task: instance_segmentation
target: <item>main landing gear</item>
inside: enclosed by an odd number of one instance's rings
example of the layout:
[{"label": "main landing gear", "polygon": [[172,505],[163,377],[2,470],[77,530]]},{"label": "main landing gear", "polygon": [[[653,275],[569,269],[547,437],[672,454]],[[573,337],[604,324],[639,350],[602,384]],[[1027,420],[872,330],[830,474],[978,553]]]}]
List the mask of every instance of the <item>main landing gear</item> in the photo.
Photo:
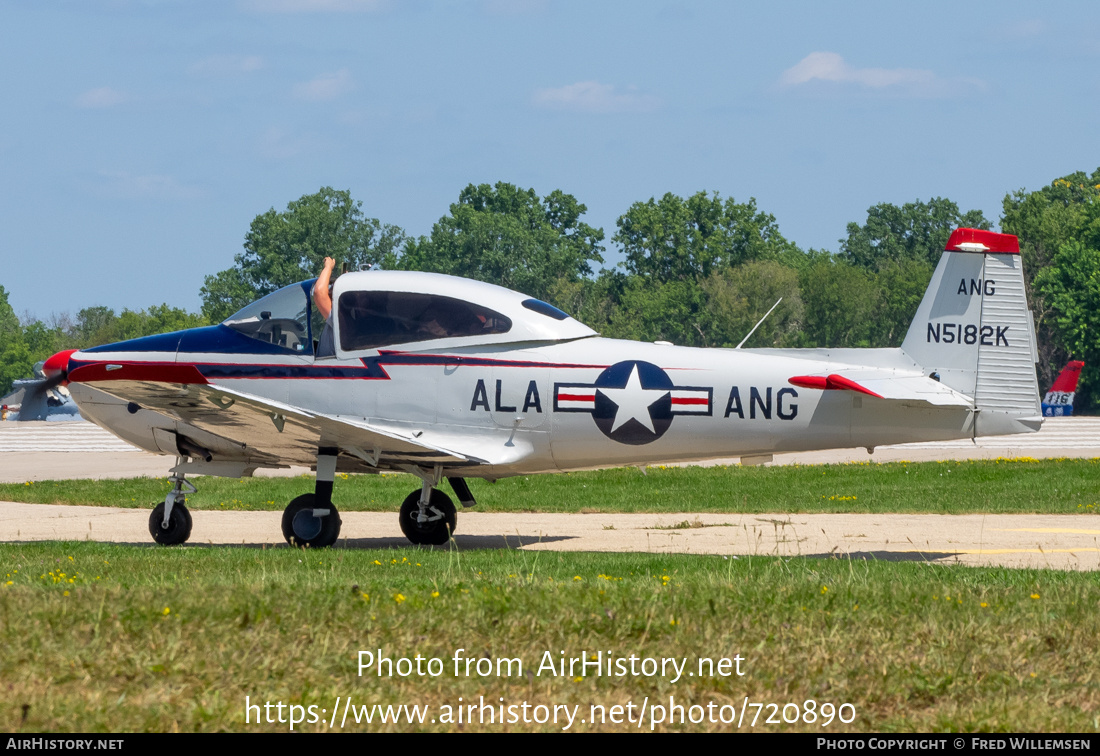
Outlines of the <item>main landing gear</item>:
[{"label": "main landing gear", "polygon": [[174,485],[163,502],[157,504],[150,515],[149,530],[155,542],[162,545],[174,545],[184,543],[190,537],[192,529],[192,517],[185,505],[185,495],[196,491],[195,487],[184,479],[184,475],[181,473],[168,478]]},{"label": "main landing gear", "polygon": [[[342,524],[338,510],[332,502],[332,494],[339,449],[324,447],[318,451],[315,491],[296,497],[284,510],[281,523],[283,535],[289,544],[296,547],[322,548],[336,544]],[[450,497],[438,488],[443,478],[441,465],[430,469],[410,466],[404,469],[422,478],[422,486],[407,497],[400,508],[399,523],[402,531],[411,543],[419,545],[442,545],[448,542],[456,530],[457,520],[456,508]],[[168,478],[174,485],[163,501],[157,504],[150,515],[149,524],[150,533],[157,544],[172,545],[185,543],[191,535],[192,518],[185,504],[186,495],[197,491],[180,472]],[[447,478],[463,507],[475,506],[476,502],[465,480],[459,477]]]},{"label": "main landing gear", "polygon": [[338,512],[332,501],[333,484],[339,450],[335,448],[323,447],[318,450],[315,493],[298,496],[285,508],[282,519],[282,530],[284,537],[291,546],[300,547],[319,548],[331,546],[337,541],[342,523]]},{"label": "main landing gear", "polygon": [[[338,538],[342,521],[332,499],[333,484],[339,449],[324,447],[318,453],[315,492],[297,497],[283,510],[282,531],[288,543],[293,546],[317,548],[331,546]],[[419,545],[445,545],[455,531],[457,522],[456,508],[450,497],[437,488],[443,477],[440,465],[430,469],[408,466],[407,471],[420,477],[423,482],[420,489],[412,492],[400,507],[399,522],[402,531],[411,543]],[[473,506],[476,502],[464,479],[451,476],[448,480],[464,507]]]}]

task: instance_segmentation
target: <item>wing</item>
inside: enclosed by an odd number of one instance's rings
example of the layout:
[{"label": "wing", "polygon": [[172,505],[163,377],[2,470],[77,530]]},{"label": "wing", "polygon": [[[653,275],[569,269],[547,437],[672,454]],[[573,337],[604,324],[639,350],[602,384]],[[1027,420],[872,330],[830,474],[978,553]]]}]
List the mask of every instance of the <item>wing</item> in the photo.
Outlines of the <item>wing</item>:
[{"label": "wing", "polygon": [[[313,412],[239,391],[205,383],[173,383],[143,380],[97,380],[92,385],[96,389],[125,402],[134,402],[144,410],[152,410],[167,418],[203,431],[231,443],[218,445],[217,459],[251,460],[261,466],[300,465],[315,465],[319,446],[336,447],[362,461],[361,467],[399,469],[412,465],[472,466],[486,464],[487,460],[422,440],[417,434],[354,419]],[[178,427],[175,432],[186,436],[187,427]]]}]

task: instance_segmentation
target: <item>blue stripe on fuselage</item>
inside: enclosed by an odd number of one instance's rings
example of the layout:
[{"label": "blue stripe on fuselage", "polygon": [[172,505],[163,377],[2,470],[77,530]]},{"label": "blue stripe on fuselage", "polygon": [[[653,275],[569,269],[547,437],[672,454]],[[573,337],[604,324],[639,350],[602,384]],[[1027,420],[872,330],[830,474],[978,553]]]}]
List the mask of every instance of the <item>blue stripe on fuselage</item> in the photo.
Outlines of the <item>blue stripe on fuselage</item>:
[{"label": "blue stripe on fuselage", "polygon": [[388,379],[386,372],[377,364],[360,367],[329,365],[269,365],[199,363],[195,365],[206,379],[346,379],[350,378],[367,379]]},{"label": "blue stripe on fuselage", "polygon": [[300,352],[246,336],[225,325],[217,325],[143,337],[82,350],[86,353],[109,352],[136,352],[199,353],[269,355],[302,355]]}]

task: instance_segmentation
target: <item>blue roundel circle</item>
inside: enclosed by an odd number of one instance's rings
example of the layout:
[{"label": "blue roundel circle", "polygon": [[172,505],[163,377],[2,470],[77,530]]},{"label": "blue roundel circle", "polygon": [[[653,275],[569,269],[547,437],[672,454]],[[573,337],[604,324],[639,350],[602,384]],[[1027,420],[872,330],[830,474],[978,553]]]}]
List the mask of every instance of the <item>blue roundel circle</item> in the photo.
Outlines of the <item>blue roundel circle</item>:
[{"label": "blue roundel circle", "polygon": [[674,383],[661,368],[649,362],[629,360],[617,363],[607,368],[599,375],[594,384],[596,389],[593,419],[601,432],[618,443],[640,445],[654,442],[667,431],[673,420],[671,391]]}]

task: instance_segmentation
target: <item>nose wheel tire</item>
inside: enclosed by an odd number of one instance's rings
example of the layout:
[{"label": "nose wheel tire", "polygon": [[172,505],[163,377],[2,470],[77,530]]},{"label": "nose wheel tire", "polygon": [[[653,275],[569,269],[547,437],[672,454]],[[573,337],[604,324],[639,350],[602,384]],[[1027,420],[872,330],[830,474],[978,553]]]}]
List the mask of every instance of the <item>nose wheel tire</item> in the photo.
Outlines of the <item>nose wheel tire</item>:
[{"label": "nose wheel tire", "polygon": [[456,529],[457,517],[455,506],[447,495],[438,489],[432,489],[425,520],[421,520],[419,505],[421,491],[417,490],[410,494],[403,503],[400,510],[400,528],[411,543],[421,545],[445,545]]},{"label": "nose wheel tire", "polygon": [[291,501],[284,511],[282,519],[282,529],[284,537],[291,546],[317,548],[332,546],[339,537],[341,522],[337,509],[334,505],[317,506],[315,494],[304,494]]},{"label": "nose wheel tire", "polygon": [[149,531],[155,542],[162,545],[174,545],[186,542],[191,535],[192,527],[192,516],[182,502],[174,504],[170,514],[168,528],[162,528],[164,516],[165,502],[159,502],[151,513],[149,521]]}]

